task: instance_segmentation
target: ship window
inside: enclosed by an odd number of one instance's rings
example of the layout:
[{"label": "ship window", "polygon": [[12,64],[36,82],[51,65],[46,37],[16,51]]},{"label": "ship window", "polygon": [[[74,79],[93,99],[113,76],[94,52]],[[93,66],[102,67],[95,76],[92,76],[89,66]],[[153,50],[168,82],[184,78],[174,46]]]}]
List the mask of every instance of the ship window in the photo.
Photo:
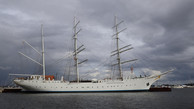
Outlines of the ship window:
[{"label": "ship window", "polygon": [[61,86],[61,88],[62,88],[62,87]]},{"label": "ship window", "polygon": [[84,88],[83,86],[82,88]]}]

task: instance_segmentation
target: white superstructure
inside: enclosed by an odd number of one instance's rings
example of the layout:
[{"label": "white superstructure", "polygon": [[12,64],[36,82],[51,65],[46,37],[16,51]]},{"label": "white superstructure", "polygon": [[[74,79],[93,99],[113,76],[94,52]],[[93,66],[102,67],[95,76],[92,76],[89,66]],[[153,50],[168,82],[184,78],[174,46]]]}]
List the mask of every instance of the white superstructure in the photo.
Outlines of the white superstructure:
[{"label": "white superstructure", "polygon": [[129,45],[119,48],[119,36],[118,38],[119,33],[125,30],[125,29],[118,31],[118,25],[122,23],[123,21],[117,23],[117,20],[115,16],[115,25],[112,27],[115,28],[116,32],[113,36],[116,40],[116,50],[112,51],[112,57],[116,56],[117,60],[117,62],[112,65],[113,67],[117,66],[118,68],[118,72],[120,73],[120,77],[117,79],[112,79],[96,80],[81,82],[79,76],[79,72],[78,65],[86,61],[87,61],[87,59],[80,62],[79,63],[77,55],[84,50],[83,45],[79,47],[77,47],[77,35],[80,31],[79,29],[77,32],[76,28],[79,23],[79,20],[77,23],[75,18],[74,21],[74,37],[73,35],[74,43],[74,50],[73,54],[75,63],[75,72],[77,76],[77,81],[72,82],[68,81],[65,81],[62,76],[60,80],[55,80],[52,78],[48,77],[46,78],[45,68],[44,49],[44,42],[43,27],[42,30],[42,53],[39,52],[29,44],[26,42],[31,47],[37,52],[42,55],[43,60],[42,64],[36,61],[31,58],[20,52],[19,53],[36,63],[42,66],[43,71],[43,75],[31,75],[27,78],[17,78],[13,81],[18,85],[21,86],[25,91],[40,92],[103,92],[124,91],[144,91],[149,90],[150,86],[163,75],[171,71],[168,71],[160,75],[143,77],[133,77],[135,78],[127,77],[123,77],[123,75],[121,67],[122,64],[137,60],[138,59],[129,60],[121,62],[120,55],[123,52],[127,51],[131,49]]}]

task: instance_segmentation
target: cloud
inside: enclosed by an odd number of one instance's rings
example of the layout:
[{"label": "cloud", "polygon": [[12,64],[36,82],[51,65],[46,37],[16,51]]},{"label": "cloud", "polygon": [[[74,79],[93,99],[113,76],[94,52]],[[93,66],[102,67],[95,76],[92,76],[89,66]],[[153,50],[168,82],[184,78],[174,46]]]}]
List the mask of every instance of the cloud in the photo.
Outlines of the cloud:
[{"label": "cloud", "polygon": [[0,66],[0,70],[10,70],[11,68],[12,67],[6,66]]},{"label": "cloud", "polygon": [[161,71],[149,69],[150,68],[143,68],[143,70],[142,68],[143,72],[149,75],[157,75],[162,74]]},{"label": "cloud", "polygon": [[100,73],[101,72],[96,72],[94,73],[88,74],[93,77],[97,77]]}]

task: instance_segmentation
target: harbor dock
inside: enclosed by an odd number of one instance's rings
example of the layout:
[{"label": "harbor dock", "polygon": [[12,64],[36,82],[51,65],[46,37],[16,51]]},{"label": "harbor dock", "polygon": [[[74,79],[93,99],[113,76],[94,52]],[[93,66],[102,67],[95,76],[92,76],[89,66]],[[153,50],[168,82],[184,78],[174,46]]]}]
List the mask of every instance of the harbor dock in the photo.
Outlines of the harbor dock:
[{"label": "harbor dock", "polygon": [[13,93],[18,92],[19,92],[23,89],[16,87],[0,87],[0,93],[8,93],[15,92]]}]

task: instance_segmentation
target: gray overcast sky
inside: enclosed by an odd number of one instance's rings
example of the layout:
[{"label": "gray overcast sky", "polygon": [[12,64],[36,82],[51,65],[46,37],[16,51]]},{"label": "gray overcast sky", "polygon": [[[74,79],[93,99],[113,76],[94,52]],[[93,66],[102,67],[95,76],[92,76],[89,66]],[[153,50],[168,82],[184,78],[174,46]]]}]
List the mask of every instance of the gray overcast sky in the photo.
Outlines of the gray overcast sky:
[{"label": "gray overcast sky", "polygon": [[[127,28],[127,30],[120,34],[121,43],[126,44],[132,44],[134,49],[123,55],[123,60],[137,58],[139,59],[134,65],[135,72],[140,75],[142,71],[147,74],[160,73],[173,68],[177,69],[172,73],[169,74],[162,80],[170,83],[191,82],[194,78],[194,0],[53,0],[11,0],[0,0],[0,79],[1,83],[9,79],[8,74],[11,73],[24,73],[41,72],[40,68],[33,63],[30,62],[18,54],[18,51],[22,51],[27,54],[31,54],[36,59],[40,60],[32,50],[25,50],[29,47],[22,46],[22,41],[25,40],[38,49],[40,49],[40,25],[44,23],[45,43],[46,54],[47,70],[48,74],[57,73],[62,74],[64,71],[65,62],[50,67],[49,64],[64,56],[66,52],[70,50],[72,44],[70,44],[73,31],[73,17],[76,16],[81,22],[79,26],[82,30],[79,35],[79,45],[84,44],[87,50],[80,55],[80,59],[86,58],[90,60],[82,66],[80,70],[82,73],[90,71],[89,78],[94,78],[109,77],[109,72],[108,63],[111,47],[113,44],[111,36],[115,32],[111,29],[114,24],[114,15],[118,16],[118,20],[124,20],[124,23],[118,29]],[[130,64],[128,64],[123,66],[123,70],[126,74],[125,75],[129,74]],[[68,59],[66,62],[70,62]]]}]

